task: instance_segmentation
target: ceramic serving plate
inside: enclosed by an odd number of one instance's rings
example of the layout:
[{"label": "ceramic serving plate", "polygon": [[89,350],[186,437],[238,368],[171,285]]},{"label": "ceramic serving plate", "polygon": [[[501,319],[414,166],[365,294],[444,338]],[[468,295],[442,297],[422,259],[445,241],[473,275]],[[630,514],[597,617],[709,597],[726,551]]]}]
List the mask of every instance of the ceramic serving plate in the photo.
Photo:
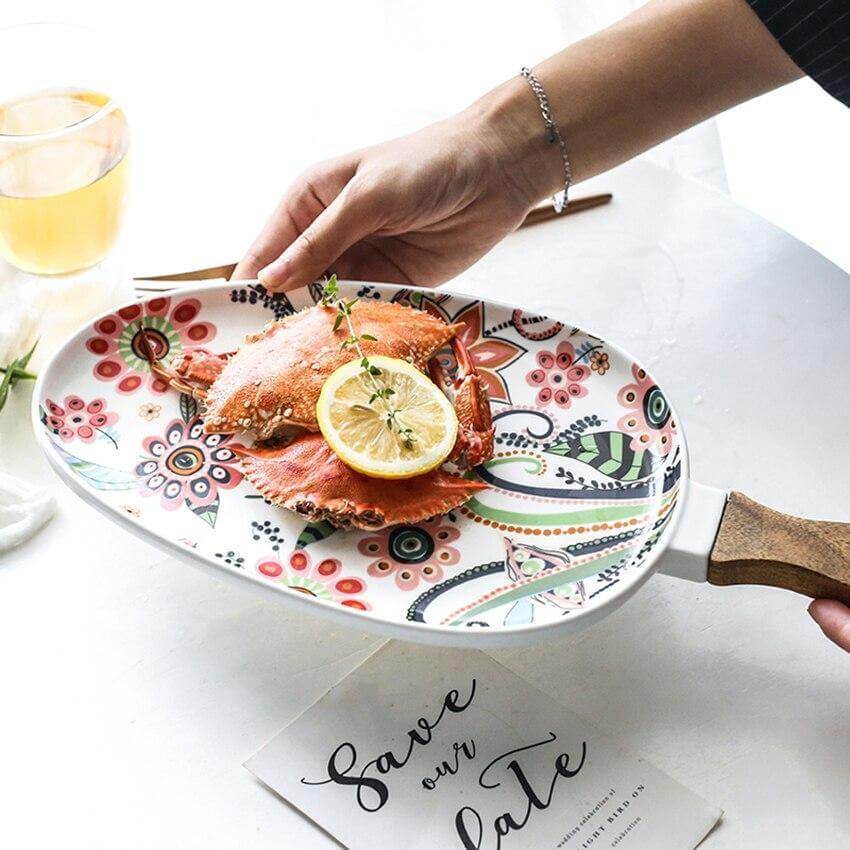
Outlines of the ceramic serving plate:
[{"label": "ceramic serving plate", "polygon": [[[346,297],[402,301],[464,326],[463,340],[488,387],[496,429],[496,455],[476,472],[491,487],[448,515],[378,532],[337,531],[266,503],[242,476],[233,446],[243,438],[204,434],[197,404],[152,376],[139,347],[140,326],[147,327],[159,357],[166,359],[195,346],[228,351],[267,322],[314,303],[316,287],[272,297],[256,284],[242,282],[193,287],[129,305],[93,322],[68,341],[41,376],[34,396],[33,421],[48,460],[73,490],[124,528],[188,561],[262,590],[288,604],[332,617],[351,626],[413,640],[476,646],[525,642],[588,623],[627,599],[648,577],[675,524],[685,481],[686,451],[673,410],[652,377],[624,351],[571,325],[502,305],[441,292],[357,283],[340,285]],[[442,354],[451,369],[451,353]]]}]

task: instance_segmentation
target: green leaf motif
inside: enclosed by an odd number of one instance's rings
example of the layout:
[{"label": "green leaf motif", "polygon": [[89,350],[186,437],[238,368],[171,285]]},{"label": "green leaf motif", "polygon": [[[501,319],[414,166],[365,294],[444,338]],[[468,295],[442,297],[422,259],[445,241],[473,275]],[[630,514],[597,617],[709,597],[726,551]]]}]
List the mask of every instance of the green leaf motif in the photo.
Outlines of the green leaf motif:
[{"label": "green leaf motif", "polygon": [[547,447],[545,451],[550,454],[558,455],[564,457],[570,457],[572,454],[571,442],[559,442]]},{"label": "green leaf motif", "polygon": [[327,521],[323,520],[315,523],[308,523],[301,532],[298,537],[295,546],[296,549],[302,549],[311,544],[326,539],[338,530]]},{"label": "green leaf motif", "polygon": [[220,501],[218,497],[208,505],[202,506],[195,506],[186,498],[186,504],[194,514],[206,522],[212,527],[215,527],[219,510]]},{"label": "green leaf motif", "polygon": [[657,458],[652,452],[645,450],[634,451],[631,447],[631,435],[618,431],[606,431],[573,436],[544,448],[546,453],[576,460],[593,468],[613,479],[623,481],[636,481],[651,475],[657,464]]},{"label": "green leaf motif", "polygon": [[120,491],[134,489],[137,485],[137,479],[134,473],[92,462],[76,456],[54,444],[56,451],[73,472],[94,488],[99,490]]}]

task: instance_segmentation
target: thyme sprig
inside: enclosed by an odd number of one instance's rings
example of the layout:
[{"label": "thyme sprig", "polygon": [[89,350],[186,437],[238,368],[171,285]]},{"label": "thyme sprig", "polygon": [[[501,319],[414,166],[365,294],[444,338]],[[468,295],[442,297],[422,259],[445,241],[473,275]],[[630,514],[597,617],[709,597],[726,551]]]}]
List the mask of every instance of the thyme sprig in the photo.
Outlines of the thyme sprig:
[{"label": "thyme sprig", "polygon": [[409,427],[405,427],[397,420],[398,412],[390,399],[396,393],[393,388],[381,383],[378,379],[382,374],[382,370],[370,362],[361,346],[361,340],[377,341],[376,337],[367,333],[358,334],[351,318],[352,307],[360,300],[356,297],[347,301],[340,296],[337,276],[332,274],[323,287],[321,302],[324,306],[334,307],[337,311],[333,327],[334,333],[345,323],[350,335],[339,344],[342,350],[353,348],[360,358],[360,365],[364,374],[371,384],[373,391],[369,399],[370,406],[379,400],[384,408],[384,420],[388,430],[394,431],[407,449],[411,449],[416,439],[414,431]]}]

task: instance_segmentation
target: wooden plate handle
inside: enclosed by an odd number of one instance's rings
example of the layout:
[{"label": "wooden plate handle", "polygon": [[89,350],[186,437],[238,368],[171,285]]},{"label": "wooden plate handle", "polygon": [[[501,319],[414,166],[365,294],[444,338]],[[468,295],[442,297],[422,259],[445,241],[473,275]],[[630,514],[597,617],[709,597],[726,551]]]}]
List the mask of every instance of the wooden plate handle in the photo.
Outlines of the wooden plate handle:
[{"label": "wooden plate handle", "polygon": [[802,519],[772,510],[733,490],[729,497],[709,560],[708,582],[717,585],[754,584],[785,588],[810,597],[837,599],[850,606],[850,524]]}]

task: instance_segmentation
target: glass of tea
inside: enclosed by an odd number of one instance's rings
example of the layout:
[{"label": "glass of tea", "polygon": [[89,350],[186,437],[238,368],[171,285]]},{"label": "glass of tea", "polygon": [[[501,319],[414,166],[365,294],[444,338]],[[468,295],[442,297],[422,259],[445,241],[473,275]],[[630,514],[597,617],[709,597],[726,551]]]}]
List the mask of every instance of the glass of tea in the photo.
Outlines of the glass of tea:
[{"label": "glass of tea", "polygon": [[40,275],[62,275],[96,266],[106,257],[117,239],[127,194],[129,131],[125,114],[109,94],[114,65],[98,35],[84,28],[62,24],[42,23],[0,29],[0,252],[7,261],[22,271]]}]

